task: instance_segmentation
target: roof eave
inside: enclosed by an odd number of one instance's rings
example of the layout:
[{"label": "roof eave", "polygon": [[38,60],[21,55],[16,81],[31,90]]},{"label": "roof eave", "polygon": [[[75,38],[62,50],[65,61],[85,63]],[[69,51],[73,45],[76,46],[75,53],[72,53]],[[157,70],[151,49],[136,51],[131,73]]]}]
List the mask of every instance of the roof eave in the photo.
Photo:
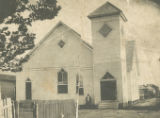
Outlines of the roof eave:
[{"label": "roof eave", "polygon": [[115,12],[117,13],[105,14],[93,15],[89,15],[88,18],[91,19],[102,17],[114,16],[115,15],[120,15],[122,19],[126,22],[127,22],[127,19],[123,13],[124,12]]},{"label": "roof eave", "polygon": [[88,18],[90,19],[94,18],[103,17],[115,15],[118,15],[120,13],[118,12],[114,13],[108,14],[103,14],[93,15],[89,15]]},{"label": "roof eave", "polygon": [[124,21],[125,22],[129,21],[128,20],[126,17],[123,13],[122,11],[120,14],[120,15]]},{"label": "roof eave", "polygon": [[0,81],[11,81],[15,82],[16,80],[16,76],[14,75],[12,75],[0,74]]}]

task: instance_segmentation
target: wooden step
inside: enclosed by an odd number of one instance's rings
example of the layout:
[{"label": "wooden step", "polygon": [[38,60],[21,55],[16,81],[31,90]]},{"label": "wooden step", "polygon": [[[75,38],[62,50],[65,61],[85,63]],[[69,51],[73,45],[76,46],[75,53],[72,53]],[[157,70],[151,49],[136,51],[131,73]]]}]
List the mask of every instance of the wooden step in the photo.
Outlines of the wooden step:
[{"label": "wooden step", "polygon": [[99,109],[118,109],[118,103],[119,105],[118,101],[112,101],[108,100],[110,101],[102,101],[98,106]]}]

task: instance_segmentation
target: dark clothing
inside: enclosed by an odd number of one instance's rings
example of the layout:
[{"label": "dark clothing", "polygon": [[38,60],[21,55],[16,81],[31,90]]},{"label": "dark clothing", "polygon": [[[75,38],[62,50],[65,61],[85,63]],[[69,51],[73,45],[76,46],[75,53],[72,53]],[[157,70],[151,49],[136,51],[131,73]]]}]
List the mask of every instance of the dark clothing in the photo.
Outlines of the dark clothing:
[{"label": "dark clothing", "polygon": [[91,105],[91,98],[88,94],[86,97],[86,105],[89,106]]}]

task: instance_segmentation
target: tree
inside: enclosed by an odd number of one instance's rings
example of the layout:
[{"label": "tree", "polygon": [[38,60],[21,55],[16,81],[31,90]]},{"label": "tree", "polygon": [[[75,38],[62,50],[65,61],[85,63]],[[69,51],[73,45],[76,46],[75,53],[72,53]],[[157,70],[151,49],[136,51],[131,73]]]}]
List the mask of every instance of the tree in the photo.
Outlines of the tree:
[{"label": "tree", "polygon": [[1,20],[8,16],[9,15],[10,15],[15,11],[16,7],[16,0],[0,0],[0,20]]},{"label": "tree", "polygon": [[[29,58],[29,55],[24,56],[19,59],[15,58],[18,57],[20,55],[24,54],[27,50],[31,50],[35,46],[34,41],[36,37],[36,34],[33,33],[28,30],[28,26],[32,26],[32,22],[34,22],[38,20],[53,19],[58,13],[61,8],[61,7],[57,5],[57,1],[55,0],[41,0],[36,2],[36,4],[31,4],[27,1],[29,0],[16,0],[16,8],[11,15],[6,18],[2,19],[1,22],[6,25],[0,29],[0,69],[2,69],[4,71],[14,71],[12,72],[21,71],[22,69],[22,63],[26,62]],[[18,27],[17,28],[15,31],[11,31],[8,27],[8,25],[13,25],[13,24]],[[24,18],[23,14],[24,12],[28,12],[29,14],[26,18],[26,15]]]}]

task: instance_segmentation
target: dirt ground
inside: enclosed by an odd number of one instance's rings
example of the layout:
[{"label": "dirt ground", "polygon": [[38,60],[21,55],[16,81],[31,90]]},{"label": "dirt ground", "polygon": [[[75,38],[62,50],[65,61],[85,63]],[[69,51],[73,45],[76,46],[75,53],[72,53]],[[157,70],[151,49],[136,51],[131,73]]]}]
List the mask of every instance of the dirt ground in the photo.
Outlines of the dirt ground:
[{"label": "dirt ground", "polygon": [[[102,109],[86,110],[88,109],[84,110],[79,110],[79,118],[160,118],[160,99],[151,99],[147,100],[141,103],[139,103],[134,106],[130,109],[121,110],[119,109],[115,110],[117,109]],[[157,106],[158,104],[158,108]]]},{"label": "dirt ground", "polygon": [[79,113],[79,118],[160,118],[160,110],[157,111],[156,109],[156,111],[152,110],[102,110],[96,109],[98,110],[80,110]]}]

